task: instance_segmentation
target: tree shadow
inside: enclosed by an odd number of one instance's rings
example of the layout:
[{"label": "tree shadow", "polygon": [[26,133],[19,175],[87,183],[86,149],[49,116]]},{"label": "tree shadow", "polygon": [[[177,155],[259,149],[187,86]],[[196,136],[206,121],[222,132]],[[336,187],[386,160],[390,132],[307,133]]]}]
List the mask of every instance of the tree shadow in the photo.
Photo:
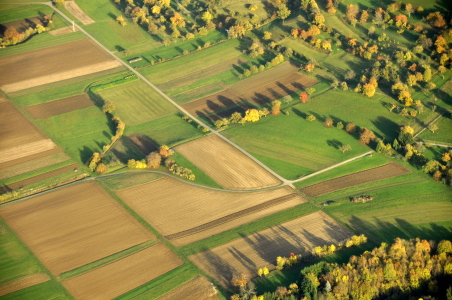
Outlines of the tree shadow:
[{"label": "tree shadow", "polygon": [[336,149],[338,149],[344,144],[338,140],[334,139],[330,139],[326,141],[327,145]]},{"label": "tree shadow", "polygon": [[385,117],[379,116],[376,119],[371,121],[374,126],[381,132],[383,133],[383,136],[380,136],[377,132],[376,135],[377,137],[387,140],[392,141],[396,138],[397,138],[400,125]]},{"label": "tree shadow", "polygon": [[89,148],[90,147],[84,146],[82,147],[84,148],[79,149],[79,154],[80,160],[84,163],[85,163],[90,159],[94,152],[94,151]]}]

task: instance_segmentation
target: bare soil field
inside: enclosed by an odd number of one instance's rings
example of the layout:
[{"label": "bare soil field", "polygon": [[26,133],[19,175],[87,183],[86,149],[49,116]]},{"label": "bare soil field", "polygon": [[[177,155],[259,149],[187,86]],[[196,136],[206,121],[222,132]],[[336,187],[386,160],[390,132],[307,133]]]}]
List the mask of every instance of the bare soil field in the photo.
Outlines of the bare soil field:
[{"label": "bare soil field", "polygon": [[206,68],[197,71],[181,77],[159,84],[158,86],[161,90],[165,92],[176,89],[181,87],[209,77],[231,69],[231,68],[242,65],[246,62],[241,59],[237,58],[233,58],[228,60]]},{"label": "bare soil field", "polygon": [[224,192],[206,189],[190,185],[171,178],[165,178],[159,180],[119,191],[117,193],[125,202],[147,222],[171,241],[175,246],[182,246],[211,236],[285,209],[304,203],[304,199],[288,187],[258,192],[240,193]]},{"label": "bare soil field", "polygon": [[353,235],[353,233],[343,227],[338,223],[321,211],[295,219],[244,237],[212,249],[189,257],[195,264],[225,287],[229,288],[232,277],[242,272],[248,274],[252,277],[256,276],[257,270],[266,266],[270,269],[275,269],[276,256],[287,256],[291,253],[301,254],[305,254],[309,252],[316,246],[335,244]]},{"label": "bare soil field", "polygon": [[167,247],[161,243],[157,244],[117,261],[81,275],[62,282],[63,286],[73,295],[75,299],[88,299],[92,300],[99,299],[112,299],[149,281],[183,264],[183,261],[178,257]]},{"label": "bare soil field", "polygon": [[96,182],[85,182],[60,189],[31,198],[25,201],[17,202],[0,208],[0,216],[36,255],[53,274],[57,275],[63,273],[144,242],[156,238],[153,234],[148,231],[105,191]]},{"label": "bare soil field", "polygon": [[43,273],[37,273],[30,275],[26,276],[0,284],[0,297],[14,292],[34,285],[50,280],[49,276]]},{"label": "bare soil field", "polygon": [[31,155],[17,159],[12,160],[2,163],[0,163],[0,169],[4,170],[3,169],[28,162],[31,162],[35,160],[49,156],[50,156],[57,153],[61,153],[61,149],[59,148],[52,148],[52,149],[41,152]]},{"label": "bare soil field", "polygon": [[7,102],[8,102],[8,100],[4,95],[0,94],[0,103]]},{"label": "bare soil field", "polygon": [[75,17],[85,25],[86,25],[94,23],[96,22],[88,16],[77,4],[76,2],[72,0],[73,1],[65,1],[64,4],[65,8]]},{"label": "bare soil field", "polygon": [[126,137],[144,154],[147,155],[151,152],[157,150],[157,147],[145,136],[139,133],[136,133]]},{"label": "bare soil field", "polygon": [[236,190],[242,190],[262,188],[278,185],[280,181],[242,153],[215,135],[210,135],[178,146],[174,149],[181,154],[197,166],[225,189]]},{"label": "bare soil field", "polygon": [[400,176],[405,174],[412,173],[407,169],[396,163],[392,162],[385,165],[351,174],[329,180],[319,183],[300,189],[302,193],[312,198],[357,185],[393,177]]},{"label": "bare soil field", "polygon": [[121,64],[103,51],[89,39],[84,39],[64,44],[10,56],[0,61],[0,69],[9,71],[0,73],[0,86],[5,92],[9,93],[45,84],[72,78],[117,67]]},{"label": "bare soil field", "polygon": [[177,299],[194,300],[215,300],[220,299],[216,296],[217,292],[209,281],[203,276],[200,275],[187,282],[181,286],[156,299],[159,300],[173,300]]},{"label": "bare soil field", "polygon": [[35,28],[37,24],[39,24],[43,25],[39,17],[31,17],[33,18],[28,18],[0,24],[0,37],[4,37],[4,31],[8,28],[12,26],[16,28],[16,30],[20,33],[22,33],[30,27]]},{"label": "bare soil field", "polygon": [[2,180],[33,171],[53,165],[59,163],[66,161],[70,159],[66,154],[60,152],[58,153],[52,154],[42,157],[31,160],[27,162],[20,163],[6,167],[2,168],[0,164],[0,180]]},{"label": "bare soil field", "polygon": [[9,184],[6,186],[11,190],[12,190],[27,186],[50,178],[70,171],[73,171],[78,168],[78,164],[74,164],[64,167],[48,172],[30,178]]},{"label": "bare soil field", "polygon": [[55,148],[57,146],[49,139],[43,139],[41,140],[20,145],[21,146],[11,147],[0,151],[0,163],[9,162],[7,161],[16,160],[28,156]]},{"label": "bare soil field", "polygon": [[[49,35],[50,34],[55,37],[65,35],[74,32],[72,26],[67,26],[69,27],[65,27],[49,31]],[[77,30],[79,29],[75,28],[74,27],[75,31],[79,31]]]},{"label": "bare soil field", "polygon": [[24,107],[25,111],[31,115],[34,119],[38,119],[45,118],[53,116],[88,107],[94,105],[94,104],[86,94],[78,95],[62,99],[35,105]]}]

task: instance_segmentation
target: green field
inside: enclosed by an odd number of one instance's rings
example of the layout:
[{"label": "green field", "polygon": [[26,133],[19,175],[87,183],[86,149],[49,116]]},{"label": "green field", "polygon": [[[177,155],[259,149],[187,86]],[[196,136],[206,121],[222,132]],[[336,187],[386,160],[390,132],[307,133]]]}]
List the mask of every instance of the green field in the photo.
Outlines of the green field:
[{"label": "green field", "polygon": [[98,92],[98,95],[105,101],[112,101],[116,106],[115,114],[116,114],[128,125],[137,125],[177,111],[176,107],[175,107],[156,91],[152,88],[142,81],[134,81],[134,82],[118,86]]},{"label": "green field", "polygon": [[38,120],[36,122],[46,135],[51,138],[68,154],[75,160],[83,164],[90,158],[93,152],[98,152],[102,151],[102,147],[110,143],[110,139],[115,129],[114,125],[102,111],[97,107],[93,106],[82,109],[50,117]]},{"label": "green field", "polygon": [[452,135],[450,129],[451,131],[452,125],[452,120],[448,117],[442,117],[437,121],[435,123],[439,129],[434,133],[427,129],[418,136],[419,139],[429,141],[441,143],[451,144],[452,142]]},{"label": "green field", "polygon": [[2,296],[2,300],[20,300],[24,299],[43,300],[49,300],[47,299],[58,300],[73,299],[60,283],[54,280],[50,280],[15,292]]}]

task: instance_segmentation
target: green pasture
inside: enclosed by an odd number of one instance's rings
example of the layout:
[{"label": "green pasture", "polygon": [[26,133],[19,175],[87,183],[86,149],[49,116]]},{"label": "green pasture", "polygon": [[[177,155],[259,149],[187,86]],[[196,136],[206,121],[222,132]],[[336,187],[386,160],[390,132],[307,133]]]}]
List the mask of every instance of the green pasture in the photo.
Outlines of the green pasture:
[{"label": "green pasture", "polygon": [[173,60],[146,68],[140,70],[140,72],[156,85],[191,73],[216,64],[229,59],[240,56],[242,53],[237,48],[240,42],[236,39],[232,39],[227,41],[210,47]]},{"label": "green pasture", "polygon": [[104,145],[110,144],[110,139],[115,130],[115,126],[101,110],[97,106],[92,106],[86,108],[54,116],[42,119],[36,120],[36,122],[46,135],[56,142],[63,150],[79,163],[84,164],[91,156],[93,152],[101,152]]},{"label": "green pasture", "polygon": [[114,114],[119,116],[127,125],[137,125],[177,111],[176,107],[175,107],[156,91],[141,80],[100,91],[97,94],[105,101],[111,101],[117,106]]},{"label": "green pasture", "polygon": [[1,13],[0,18],[0,23],[6,23],[27,18],[37,17],[44,14],[51,14],[55,11],[53,9],[46,5],[31,4],[33,5],[0,5],[0,9]]},{"label": "green pasture", "polygon": [[[450,5],[448,8],[448,2],[443,0],[432,0],[428,1],[422,0],[403,0],[400,2],[406,3],[410,3],[414,6],[421,6],[425,9],[428,9],[432,11],[438,11],[450,10]],[[395,2],[391,0],[385,0],[379,1],[380,5],[371,0],[351,0],[345,4],[361,4],[359,9],[375,8],[376,5],[381,7],[385,9],[387,5]]]},{"label": "green pasture", "polygon": [[434,123],[440,128],[434,133],[428,129],[424,130],[418,137],[419,139],[429,141],[440,143],[452,143],[452,136],[451,132],[452,126],[452,119],[449,117],[444,117],[444,116]]}]

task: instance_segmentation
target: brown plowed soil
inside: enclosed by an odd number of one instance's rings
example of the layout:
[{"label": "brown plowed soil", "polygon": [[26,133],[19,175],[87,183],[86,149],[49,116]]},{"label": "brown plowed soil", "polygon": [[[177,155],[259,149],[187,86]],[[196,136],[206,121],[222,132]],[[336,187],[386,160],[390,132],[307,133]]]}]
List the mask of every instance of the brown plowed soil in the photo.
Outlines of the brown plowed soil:
[{"label": "brown plowed soil", "polygon": [[30,106],[24,107],[25,111],[30,114],[30,116],[36,119],[46,118],[52,116],[57,115],[84,108],[94,105],[94,104],[86,94],[82,94],[80,95],[74,96],[62,99],[44,103]]},{"label": "brown plowed soil", "polygon": [[136,133],[126,137],[145,155],[147,155],[151,152],[157,150],[157,147],[145,136],[139,133]]},{"label": "brown plowed soil", "polygon": [[216,296],[217,292],[212,284],[203,276],[200,275],[173,290],[156,299],[159,300],[177,300],[181,299],[188,300],[213,300],[220,299]]},{"label": "brown plowed soil", "polygon": [[232,190],[248,190],[268,187],[277,185],[281,182],[271,174],[234,147],[215,135],[210,135],[178,146],[174,149],[193,163],[224,188]]},{"label": "brown plowed soil", "polygon": [[112,299],[148,282],[157,277],[170,271],[183,264],[183,261],[178,257],[167,247],[161,243],[157,244],[117,261],[81,275],[62,282],[63,286],[73,295],[75,299],[88,299],[93,300],[97,299],[101,300],[108,299]]},{"label": "brown plowed soil", "polygon": [[11,190],[12,190],[27,186],[28,185],[36,183],[55,176],[71,171],[73,171],[78,168],[78,164],[74,164],[64,167],[45,173],[23,180],[9,184],[6,186]]},{"label": "brown plowed soil", "polygon": [[34,161],[32,160],[43,158],[50,155],[61,152],[60,148],[54,148],[49,150],[48,150],[31,155],[17,159],[12,160],[2,163],[0,163],[0,169],[2,169],[17,165],[18,164],[22,164],[24,163]]},{"label": "brown plowed soil", "polygon": [[37,273],[35,274],[34,274],[23,277],[13,280],[0,284],[0,297],[14,292],[34,285],[50,280],[49,276],[43,273]]},{"label": "brown plowed soil", "polygon": [[0,216],[55,276],[82,266],[136,245],[155,238],[155,236],[146,229],[103,189],[95,182],[91,181],[73,185],[5,206],[0,208]]},{"label": "brown plowed soil", "polygon": [[43,139],[38,141],[37,141],[19,145],[20,146],[11,147],[0,151],[0,164],[11,160],[16,160],[28,156],[38,153],[56,148],[56,145],[49,139]]},{"label": "brown plowed soil", "polygon": [[285,209],[304,203],[304,199],[288,187],[265,191],[244,193],[236,193],[211,190],[194,186],[169,178],[159,180],[119,191],[117,193],[125,202],[147,222],[162,234],[171,237],[171,242],[178,246],[185,245],[236,227]]},{"label": "brown plowed soil", "polygon": [[226,288],[231,288],[230,284],[231,278],[243,272],[252,277],[257,276],[257,269],[267,267],[271,270],[275,268],[276,257],[281,256],[288,256],[292,253],[305,255],[310,252],[314,247],[319,246],[335,244],[353,235],[353,233],[343,227],[323,212],[317,212],[269,228],[204,252],[189,257],[193,262],[205,272],[214,278],[222,285]]},{"label": "brown plowed soil", "polygon": [[9,71],[7,72],[0,72],[0,87],[6,92],[12,92],[54,82],[105,70],[119,66],[119,62],[115,60],[109,55],[88,39],[84,39],[43,49],[28,52],[10,56],[4,59],[0,60],[0,69]]},{"label": "brown plowed soil", "polygon": [[86,25],[94,23],[96,22],[88,16],[77,4],[74,0],[70,1],[64,1],[64,5],[67,10],[75,17],[85,25]]},{"label": "brown plowed soil", "polygon": [[398,176],[410,173],[412,172],[407,169],[396,163],[392,162],[391,163],[381,166],[367,170],[362,171],[348,175],[329,180],[319,183],[300,189],[303,193],[309,197],[316,197],[353,186],[370,182],[384,179]]}]

